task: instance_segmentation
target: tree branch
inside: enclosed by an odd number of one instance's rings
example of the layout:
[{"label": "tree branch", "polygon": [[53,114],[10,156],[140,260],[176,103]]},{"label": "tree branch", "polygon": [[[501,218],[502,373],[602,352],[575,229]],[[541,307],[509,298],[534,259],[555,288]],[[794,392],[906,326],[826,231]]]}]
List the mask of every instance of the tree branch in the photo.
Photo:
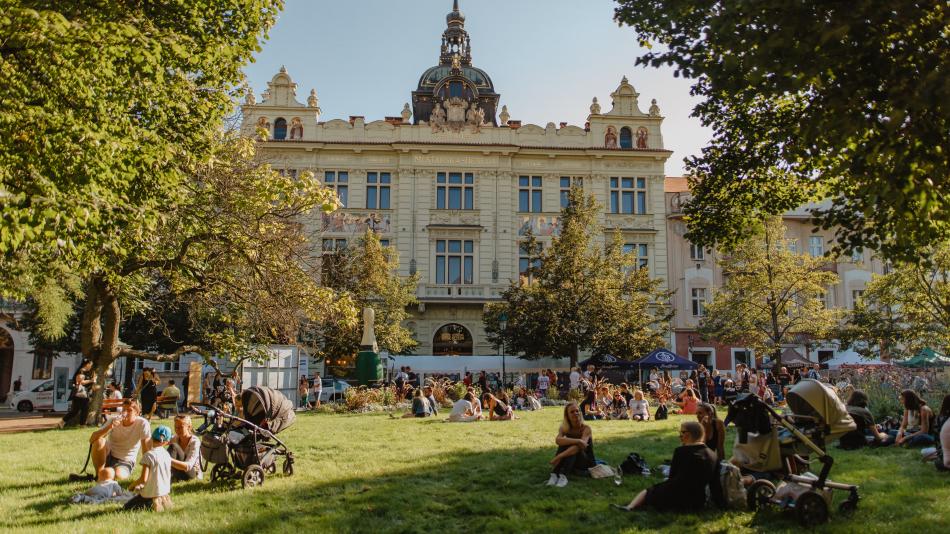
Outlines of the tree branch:
[{"label": "tree branch", "polygon": [[195,352],[203,355],[201,347],[191,345],[186,345],[169,354],[160,354],[148,351],[144,351],[127,348],[123,348],[118,352],[118,357],[130,357],[159,362],[173,362],[178,360],[184,353]]}]

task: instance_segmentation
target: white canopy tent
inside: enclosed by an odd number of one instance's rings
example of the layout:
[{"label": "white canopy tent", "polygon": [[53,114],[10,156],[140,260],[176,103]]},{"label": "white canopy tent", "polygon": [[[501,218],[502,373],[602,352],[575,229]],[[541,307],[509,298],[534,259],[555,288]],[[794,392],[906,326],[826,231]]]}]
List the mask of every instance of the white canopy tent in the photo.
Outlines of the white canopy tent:
[{"label": "white canopy tent", "polygon": [[833,358],[824,362],[828,367],[828,368],[833,370],[839,368],[843,365],[889,365],[889,363],[876,358],[865,358],[853,350],[849,350],[840,352]]},{"label": "white canopy tent", "polygon": [[[503,356],[401,356],[397,355],[383,358],[383,363],[387,368],[387,374],[393,369],[397,371],[400,367],[409,366],[411,370],[421,376],[437,374],[457,374],[461,376],[468,371],[476,374],[481,371],[493,373],[501,373]],[[508,374],[535,373],[547,369],[551,369],[556,372],[569,370],[570,360],[566,358],[559,359],[551,358],[545,358],[537,360],[526,360],[510,355],[504,358],[505,369]]]}]

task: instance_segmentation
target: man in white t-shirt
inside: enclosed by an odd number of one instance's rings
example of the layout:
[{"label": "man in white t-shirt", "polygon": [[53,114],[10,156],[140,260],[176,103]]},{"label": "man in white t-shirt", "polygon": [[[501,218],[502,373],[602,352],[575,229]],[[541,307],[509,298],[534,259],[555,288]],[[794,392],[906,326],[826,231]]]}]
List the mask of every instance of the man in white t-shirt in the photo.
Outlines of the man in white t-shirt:
[{"label": "man in white t-shirt", "polygon": [[570,376],[570,386],[572,390],[579,389],[580,383],[581,375],[577,367],[573,367]]},{"label": "man in white t-shirt", "polygon": [[91,435],[90,439],[92,460],[96,473],[104,466],[114,468],[117,480],[125,480],[130,476],[135,464],[140,448],[146,451],[150,448],[150,423],[139,415],[141,411],[141,405],[135,399],[126,399],[123,403],[123,409],[120,417],[110,420]]},{"label": "man in white t-shirt", "polygon": [[172,437],[171,429],[163,425],[156,428],[152,434],[151,439],[155,447],[142,454],[142,473],[139,479],[132,484],[131,489],[139,491],[138,495],[133,498],[123,507],[127,510],[151,509],[155,511],[164,511],[171,506],[170,495],[172,471],[172,459],[165,447],[170,441]]},{"label": "man in white t-shirt", "polygon": [[541,396],[546,396],[548,390],[550,386],[550,379],[544,372],[540,372],[538,378],[538,388]]}]

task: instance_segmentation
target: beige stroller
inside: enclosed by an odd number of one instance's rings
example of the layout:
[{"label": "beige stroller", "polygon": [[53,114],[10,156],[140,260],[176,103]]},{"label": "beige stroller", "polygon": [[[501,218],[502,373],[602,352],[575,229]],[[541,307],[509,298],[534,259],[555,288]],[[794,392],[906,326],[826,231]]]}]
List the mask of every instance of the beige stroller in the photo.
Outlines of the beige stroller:
[{"label": "beige stroller", "polygon": [[[839,504],[839,512],[849,515],[855,511],[859,498],[857,486],[832,482],[828,478],[834,460],[824,451],[825,443],[855,429],[856,425],[841,401],[829,386],[816,380],[803,379],[788,392],[787,402],[792,414],[781,415],[756,396],[750,394],[739,397],[730,407],[725,423],[734,422],[739,430],[732,459],[744,472],[753,474],[758,479],[747,489],[748,502],[750,509],[772,506],[794,511],[803,525],[812,526],[827,522],[833,501],[833,490],[848,491],[848,498]],[[809,465],[816,461],[822,463],[818,476],[807,474]],[[778,485],[768,478],[779,481]]]}]

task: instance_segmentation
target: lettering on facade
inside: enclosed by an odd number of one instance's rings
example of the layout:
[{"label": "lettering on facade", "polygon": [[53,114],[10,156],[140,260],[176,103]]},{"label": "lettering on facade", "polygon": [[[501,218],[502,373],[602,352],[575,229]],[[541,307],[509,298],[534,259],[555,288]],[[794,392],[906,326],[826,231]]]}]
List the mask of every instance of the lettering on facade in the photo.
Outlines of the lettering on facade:
[{"label": "lettering on facade", "polygon": [[337,212],[328,214],[322,214],[322,232],[356,234],[362,233],[369,229],[377,233],[389,233],[391,230],[391,216],[387,214],[367,213],[348,213]]},{"label": "lettering on facade", "polygon": [[529,230],[536,236],[540,237],[551,236],[556,236],[560,234],[559,216],[523,216],[518,232],[519,236],[527,235]]},{"label": "lettering on facade", "polygon": [[483,166],[495,164],[495,158],[460,157],[423,155],[417,154],[413,158],[414,164],[449,166]]}]

